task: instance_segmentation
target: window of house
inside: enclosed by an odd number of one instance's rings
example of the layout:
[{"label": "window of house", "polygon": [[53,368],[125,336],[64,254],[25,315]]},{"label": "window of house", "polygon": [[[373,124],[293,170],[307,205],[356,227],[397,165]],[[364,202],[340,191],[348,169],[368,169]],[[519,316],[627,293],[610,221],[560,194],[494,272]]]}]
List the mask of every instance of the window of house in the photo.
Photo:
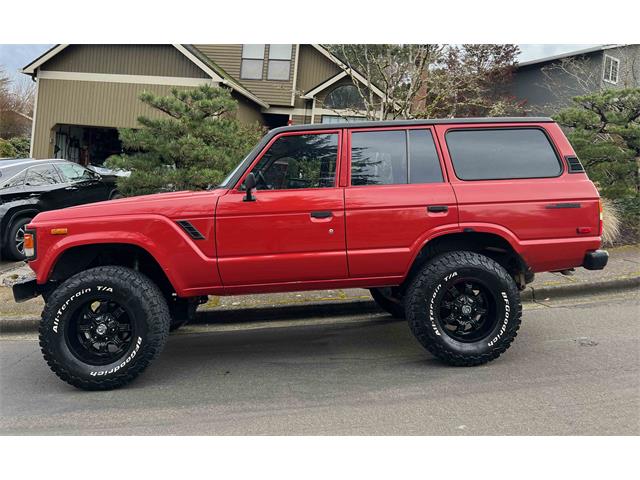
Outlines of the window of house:
[{"label": "window of house", "polygon": [[608,82],[616,84],[618,82],[619,68],[620,61],[612,56],[605,55],[604,60],[604,66],[603,79]]},{"label": "window of house", "polygon": [[324,101],[324,107],[332,109],[345,109],[364,110],[365,106],[362,98],[356,86],[352,85],[343,85],[335,88],[327,95]]},{"label": "window of house", "polygon": [[429,129],[403,130],[368,132],[353,132],[351,142],[351,185],[378,185],[435,183],[443,181],[442,171],[432,135]]},{"label": "window of house", "polygon": [[526,129],[492,129],[457,130],[449,131],[446,135],[446,141],[457,177],[464,180],[512,179],[519,178],[541,178],[558,176],[562,170],[558,158],[545,133],[538,129]]},{"label": "window of house", "polygon": [[352,116],[328,115],[322,115],[321,122],[326,124],[337,123],[342,123],[356,121],[362,121],[366,119],[364,117]]},{"label": "window of house", "polygon": [[263,70],[265,46],[264,44],[244,44],[242,51],[241,74],[240,73],[241,79],[252,79],[261,80],[263,75]]},{"label": "window of house", "polygon": [[335,183],[338,140],[338,134],[310,134],[279,137],[276,141],[263,156],[252,171],[256,177],[257,183],[256,188],[260,190],[275,190],[309,188],[325,188],[334,187]]},{"label": "window of house", "polygon": [[267,80],[282,80],[287,81],[290,77],[292,50],[292,44],[271,44],[269,50],[269,58]]},{"label": "window of house", "polygon": [[53,165],[40,165],[28,169],[25,181],[25,185],[30,186],[35,186],[52,185],[61,182]]}]

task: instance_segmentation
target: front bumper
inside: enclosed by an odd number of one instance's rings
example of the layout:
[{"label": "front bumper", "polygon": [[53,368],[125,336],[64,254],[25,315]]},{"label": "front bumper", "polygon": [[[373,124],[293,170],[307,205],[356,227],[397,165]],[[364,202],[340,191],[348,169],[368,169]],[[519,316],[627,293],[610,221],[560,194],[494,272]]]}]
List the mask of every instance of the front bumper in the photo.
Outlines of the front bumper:
[{"label": "front bumper", "polygon": [[609,256],[607,250],[597,250],[589,252],[585,255],[583,263],[583,267],[588,270],[602,270],[607,265]]},{"label": "front bumper", "polygon": [[35,278],[31,277],[27,277],[20,280],[13,285],[12,289],[15,302],[22,302],[30,299],[39,296],[42,292],[41,286],[37,284]]}]

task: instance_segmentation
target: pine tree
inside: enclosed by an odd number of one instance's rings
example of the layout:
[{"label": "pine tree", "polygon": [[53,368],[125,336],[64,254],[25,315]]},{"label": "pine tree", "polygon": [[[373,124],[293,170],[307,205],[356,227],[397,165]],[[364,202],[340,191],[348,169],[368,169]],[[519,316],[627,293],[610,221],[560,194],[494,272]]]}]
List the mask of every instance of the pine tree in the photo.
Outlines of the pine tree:
[{"label": "pine tree", "polygon": [[598,187],[603,196],[613,200],[622,213],[622,229],[626,234],[626,241],[637,241],[640,233],[640,88],[606,90],[574,98],[572,106],[558,113],[554,118],[559,124],[568,129],[568,137],[591,179]]},{"label": "pine tree", "polygon": [[110,157],[106,163],[109,167],[130,170],[132,175],[118,179],[118,189],[124,196],[147,194],[165,191],[192,190],[202,190],[219,183],[259,140],[264,131],[258,124],[246,125],[236,118],[237,104],[228,89],[204,85],[194,89],[186,90],[173,89],[169,96],[158,96],[149,92],[143,92],[139,98],[143,102],[166,115],[160,118],[139,117],[140,129],[120,129],[119,133],[124,149],[130,153]]}]

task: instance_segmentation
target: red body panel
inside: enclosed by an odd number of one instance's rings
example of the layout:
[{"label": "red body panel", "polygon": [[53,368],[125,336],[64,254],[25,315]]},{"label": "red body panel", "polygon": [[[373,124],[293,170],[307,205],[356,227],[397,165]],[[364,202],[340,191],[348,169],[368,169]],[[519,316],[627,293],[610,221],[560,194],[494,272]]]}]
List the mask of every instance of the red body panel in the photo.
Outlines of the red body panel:
[{"label": "red body panel", "polygon": [[[584,173],[569,173],[563,160],[561,176],[550,178],[499,180],[463,181],[456,178],[448,150],[443,148],[442,153],[458,203],[460,227],[499,234],[509,241],[534,272],[565,269],[581,265],[586,252],[600,247],[600,240],[598,236],[599,208],[599,195],[593,184]],[[560,158],[575,154],[560,128],[554,123],[533,124],[504,124],[499,127],[522,128],[538,127],[545,130]],[[436,128],[440,145],[446,145],[446,132],[461,128],[469,129],[469,125],[438,125]],[[553,208],[563,203],[575,203],[579,208]],[[472,128],[497,128],[492,124],[477,124]],[[590,227],[591,235],[578,232],[581,227]]]},{"label": "red body panel", "polygon": [[[120,243],[137,245],[153,256],[169,278],[178,295],[183,296],[397,285],[405,278],[412,262],[428,241],[441,235],[472,230],[497,234],[509,242],[533,271],[561,270],[581,265],[586,252],[600,248],[598,198],[596,189],[584,173],[568,173],[563,158],[575,153],[555,123],[473,124],[469,123],[397,128],[429,128],[433,133],[445,179],[442,183],[398,185],[350,186],[350,128],[317,131],[339,133],[340,143],[335,186],[331,188],[256,191],[256,202],[243,202],[245,193],[239,188],[250,166],[232,189],[164,194],[105,202],[39,214],[28,227],[37,231],[37,258],[29,262],[40,284],[46,283],[60,255],[69,248],[89,244]],[[562,174],[555,178],[507,180],[464,181],[457,179],[446,146],[446,131],[458,128],[503,128],[536,127],[546,130],[563,164]],[[187,219],[205,238],[195,241],[177,223]],[[50,234],[51,228],[68,228],[68,235],[59,236]],[[254,159],[253,166],[277,138],[275,136]],[[447,206],[446,211],[428,212],[427,206]],[[330,212],[325,218],[314,218],[312,212]],[[573,208],[556,208],[558,204],[572,203]]]}]

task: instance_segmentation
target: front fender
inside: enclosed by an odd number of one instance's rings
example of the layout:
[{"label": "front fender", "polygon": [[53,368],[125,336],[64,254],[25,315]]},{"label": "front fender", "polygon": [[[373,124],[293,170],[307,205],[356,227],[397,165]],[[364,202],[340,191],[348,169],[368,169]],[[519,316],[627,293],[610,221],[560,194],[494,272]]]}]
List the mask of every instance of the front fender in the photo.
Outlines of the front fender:
[{"label": "front fender", "polygon": [[[50,277],[57,262],[63,253],[75,247],[100,244],[125,244],[134,245],[147,251],[162,268],[178,295],[189,296],[221,284],[215,257],[208,257],[181,228],[171,220],[160,215],[121,215],[92,218],[90,222],[85,219],[39,221],[37,216],[28,227],[37,231],[37,258],[28,263],[36,274],[37,284],[45,284]],[[67,228],[67,235],[51,235],[51,228]],[[214,241],[211,237],[205,241]]]}]

